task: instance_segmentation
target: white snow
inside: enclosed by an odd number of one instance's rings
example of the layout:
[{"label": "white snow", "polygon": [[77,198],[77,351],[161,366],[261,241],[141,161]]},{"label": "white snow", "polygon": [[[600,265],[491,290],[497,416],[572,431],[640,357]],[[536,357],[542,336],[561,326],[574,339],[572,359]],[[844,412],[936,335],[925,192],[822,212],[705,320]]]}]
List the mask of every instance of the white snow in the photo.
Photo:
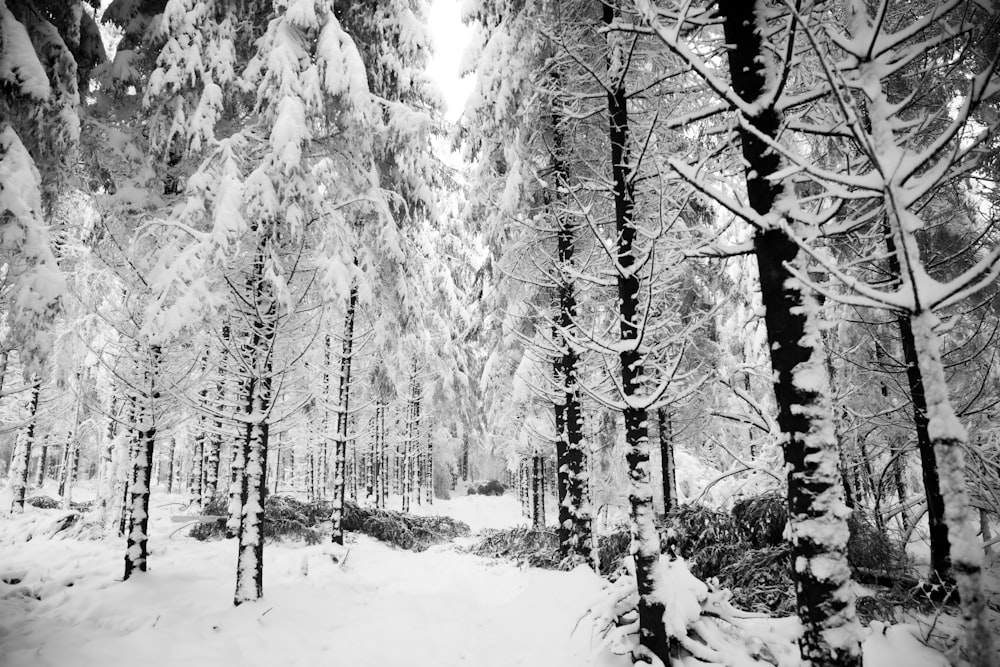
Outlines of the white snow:
[{"label": "white snow", "polygon": [[[178,509],[164,505],[179,499],[153,493],[149,570],[121,583],[124,544],[116,540],[46,539],[39,525],[47,525],[65,513],[28,508],[24,518],[0,517],[1,578],[22,580],[16,584],[0,583],[0,663],[7,667],[101,666],[129,664],[199,667],[347,664],[357,667],[407,664],[440,667],[474,664],[478,666],[625,667],[627,659],[596,651],[599,639],[580,618],[601,589],[601,580],[586,568],[567,573],[522,568],[513,563],[475,557],[446,544],[419,554],[394,548],[349,532],[346,553],[331,554],[329,545],[306,546],[297,542],[265,545],[264,599],[233,608],[235,549],[233,541],[196,542],[168,518]],[[519,520],[516,497],[461,497],[420,509],[447,510],[479,528],[508,526]],[[15,542],[31,524],[37,537],[27,542]]]},{"label": "white snow", "polygon": [[[232,539],[200,542],[186,536],[189,527],[170,518],[182,513],[183,497],[154,492],[151,504],[149,571],[122,583],[124,539],[96,540],[97,530],[80,523],[60,533],[55,531],[70,512],[27,507],[24,516],[0,515],[0,665],[7,667],[105,666],[124,665],[205,667],[346,664],[362,667],[404,663],[421,666],[625,667],[630,664],[620,637],[605,637],[593,627],[607,601],[628,594],[629,577],[610,585],[585,567],[569,572],[552,572],[463,553],[456,544],[438,545],[421,554],[394,548],[362,535],[347,533],[347,545],[268,542],[264,551],[264,597],[261,601],[232,606],[237,548]],[[796,618],[775,619],[734,612],[722,592],[713,592],[689,573],[682,561],[663,558],[657,570],[660,599],[667,604],[665,619],[674,630],[692,629],[718,643],[717,655],[739,664],[761,664],[748,657],[764,644],[787,667],[800,665],[794,642],[800,630]],[[921,628],[904,625],[887,627],[873,621],[864,638],[864,666],[944,667],[948,660],[920,642]],[[413,507],[417,513],[449,515],[469,523],[474,531],[525,524],[515,495],[496,497],[463,495]],[[724,636],[699,614],[709,607],[744,636]],[[83,485],[79,499],[91,498],[94,489]],[[10,499],[10,488],[0,491],[0,507]]]}]

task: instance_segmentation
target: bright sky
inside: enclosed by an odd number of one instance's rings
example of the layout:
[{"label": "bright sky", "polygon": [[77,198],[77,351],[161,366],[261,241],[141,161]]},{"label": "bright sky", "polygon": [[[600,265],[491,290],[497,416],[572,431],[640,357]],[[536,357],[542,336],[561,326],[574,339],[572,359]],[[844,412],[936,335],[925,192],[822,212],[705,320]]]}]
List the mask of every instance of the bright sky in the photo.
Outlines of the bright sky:
[{"label": "bright sky", "polygon": [[428,72],[437,82],[444,96],[447,107],[445,118],[450,122],[455,122],[463,110],[473,84],[472,77],[459,78],[459,68],[464,51],[471,37],[472,29],[464,25],[460,19],[461,0],[431,0],[428,22],[434,42],[435,53],[428,67]]}]

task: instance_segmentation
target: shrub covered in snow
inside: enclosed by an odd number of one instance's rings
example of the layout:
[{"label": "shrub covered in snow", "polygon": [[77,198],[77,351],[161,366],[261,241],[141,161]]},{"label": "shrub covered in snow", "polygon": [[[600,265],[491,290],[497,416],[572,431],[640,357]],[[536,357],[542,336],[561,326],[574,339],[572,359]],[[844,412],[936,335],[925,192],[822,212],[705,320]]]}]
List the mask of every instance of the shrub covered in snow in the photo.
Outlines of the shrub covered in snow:
[{"label": "shrub covered in snow", "polygon": [[[348,500],[343,510],[343,528],[347,531],[361,532],[398,547],[419,551],[470,533],[468,525],[449,517],[433,516],[419,516],[388,510],[361,507]],[[264,534],[267,539],[287,539],[302,540],[309,544],[316,544],[329,539],[329,522],[333,507],[332,502],[323,500],[303,501],[286,495],[271,495],[265,500],[264,515]],[[193,527],[189,534],[199,540],[222,538],[225,533],[227,502],[224,498],[217,498],[205,506],[204,515],[219,517],[213,521],[203,522]]]},{"label": "shrub covered in snow", "polygon": [[467,495],[476,495],[499,496],[504,494],[506,487],[498,480],[493,479],[477,484],[470,484],[467,491]]}]

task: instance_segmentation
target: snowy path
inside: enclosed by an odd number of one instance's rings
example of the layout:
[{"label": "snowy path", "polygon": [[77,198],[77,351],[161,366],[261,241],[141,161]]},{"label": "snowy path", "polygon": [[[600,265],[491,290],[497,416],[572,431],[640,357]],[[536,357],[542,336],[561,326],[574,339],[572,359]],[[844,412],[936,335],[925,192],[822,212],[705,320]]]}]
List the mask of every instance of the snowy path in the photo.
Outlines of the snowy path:
[{"label": "snowy path", "polygon": [[174,524],[155,522],[151,572],[129,583],[120,583],[122,547],[117,540],[101,543],[37,538],[22,544],[0,544],[0,577],[23,579],[19,584],[0,584],[0,664],[4,667],[110,667],[123,665],[186,667],[350,665],[356,667],[408,664],[446,667],[451,665],[557,667],[623,667],[628,661],[595,650],[596,643],[586,622],[573,632],[580,615],[598,595],[599,579],[584,569],[569,573],[550,572],[479,558],[443,546],[420,554],[394,549],[363,536],[357,536],[343,569],[333,563],[321,548],[299,544],[269,545],[265,553],[265,600],[234,609],[231,604],[235,547],[231,541],[202,543],[183,537],[165,538]]}]

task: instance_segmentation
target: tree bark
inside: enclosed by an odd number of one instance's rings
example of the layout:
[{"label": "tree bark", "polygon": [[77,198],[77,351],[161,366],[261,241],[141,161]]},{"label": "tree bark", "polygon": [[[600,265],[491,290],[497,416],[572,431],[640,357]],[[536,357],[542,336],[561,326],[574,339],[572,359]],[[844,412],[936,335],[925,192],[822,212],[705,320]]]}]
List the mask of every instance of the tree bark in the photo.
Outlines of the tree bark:
[{"label": "tree bark", "polygon": [[532,456],[531,465],[532,509],[532,528],[539,531],[544,530],[545,526],[544,480],[544,459],[540,454],[536,453]]},{"label": "tree bark", "polygon": [[128,580],[135,571],[143,572],[147,571],[148,543],[148,521],[149,503],[152,480],[151,476],[155,441],[157,430],[155,412],[159,396],[158,375],[162,349],[157,345],[151,345],[145,366],[143,386],[145,395],[141,397],[142,403],[137,422],[137,443],[131,463],[132,476],[129,487],[130,509],[125,560],[124,579]]},{"label": "tree bark", "polygon": [[78,394],[74,406],[74,422],[67,433],[66,442],[63,452],[63,461],[58,492],[61,498],[61,508],[70,509],[72,490],[72,485],[76,478],[77,473],[76,469],[79,462],[79,453],[77,439],[77,434],[81,417],[81,402],[79,392],[83,391],[80,385],[80,375],[78,372],[76,376]]},{"label": "tree bark", "polygon": [[553,407],[556,427],[556,448],[559,555],[564,562],[586,564],[597,570],[593,539],[587,468],[587,445],[584,439],[578,380],[580,361],[578,351],[570,340],[577,316],[576,284],[568,270],[573,267],[577,225],[560,204],[569,194],[569,176],[564,156],[565,142],[562,126],[564,115],[561,102],[557,99],[552,102],[552,169],[555,186],[552,198],[555,202],[553,213],[557,227],[557,254],[559,283],[556,288],[558,311],[553,328],[553,345],[558,350],[553,369],[557,394]]},{"label": "tree bark", "polygon": [[36,379],[30,390],[28,405],[28,418],[22,438],[16,445],[10,471],[11,486],[12,490],[11,513],[23,513],[28,479],[28,464],[32,447],[34,443],[39,401],[41,386],[41,382]]},{"label": "tree bark", "polygon": [[246,316],[251,325],[246,359],[251,362],[250,374],[245,379],[246,398],[245,437],[239,451],[240,462],[238,487],[239,499],[238,554],[234,606],[259,599],[263,593],[264,506],[266,497],[267,448],[269,433],[269,411],[271,406],[272,354],[277,325],[277,302],[273,287],[266,275],[266,261],[269,251],[269,231],[266,225],[259,233],[257,250],[250,279],[248,299],[255,306]]},{"label": "tree bark", "polygon": [[40,488],[44,485],[46,474],[46,468],[48,465],[48,438],[43,436],[40,450],[37,459],[37,465],[35,473],[35,486]]},{"label": "tree bark", "polygon": [[671,415],[666,408],[661,408],[657,412],[659,440],[661,459],[661,473],[664,502],[664,513],[668,514],[678,508],[678,500],[674,451],[673,426]]},{"label": "tree bark", "polygon": [[[757,229],[752,242],[758,266],[778,411],[778,424],[783,435],[785,461],[788,468],[789,527],[798,615],[804,627],[798,643],[804,663],[813,667],[861,667],[860,635],[846,554],[849,510],[844,503],[840,481],[832,411],[824,395],[828,390],[815,304],[789,270],[799,255],[798,245],[779,226]],[[719,5],[728,51],[728,61],[733,90],[745,101],[754,105],[767,91],[765,68],[768,57],[761,38],[765,18],[757,14],[763,5],[735,0],[721,0]],[[773,107],[763,106],[742,119],[755,130],[739,129],[746,174],[747,195],[751,208],[763,217],[772,215],[785,184],[772,178],[780,168],[780,160],[759,135],[777,142],[782,118]]]},{"label": "tree bark", "polygon": [[[612,177],[616,239],[615,246],[619,326],[621,345],[620,360],[622,392],[626,406],[623,410],[629,479],[631,550],[634,559],[638,599],[640,653],[633,658],[649,662],[649,653],[668,665],[671,645],[663,619],[664,607],[657,597],[655,572],[660,559],[660,539],[654,520],[653,493],[646,409],[636,405],[643,392],[644,357],[639,350],[640,319],[639,298],[641,285],[635,247],[637,232],[634,217],[634,175],[630,152],[630,126],[625,79],[628,55],[619,33],[606,33],[608,80],[607,107],[609,120],[610,166]],[[601,0],[602,16],[605,26],[611,26],[620,12],[618,1]]]},{"label": "tree bark", "polygon": [[345,496],[347,449],[351,379],[355,317],[358,299],[358,287],[352,284],[345,313],[344,332],[340,362],[340,371],[335,442],[331,542],[343,545],[344,535],[342,522]]}]

